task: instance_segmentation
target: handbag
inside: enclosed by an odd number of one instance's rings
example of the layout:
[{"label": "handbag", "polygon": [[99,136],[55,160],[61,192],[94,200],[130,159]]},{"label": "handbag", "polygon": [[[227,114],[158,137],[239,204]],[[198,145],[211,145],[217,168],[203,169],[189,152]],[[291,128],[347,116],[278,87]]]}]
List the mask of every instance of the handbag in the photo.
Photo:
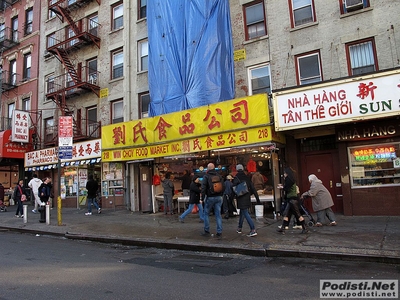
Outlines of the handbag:
[{"label": "handbag", "polygon": [[242,182],[236,186],[233,186],[233,189],[236,195],[237,196],[239,197],[244,195],[248,193],[250,193],[249,192],[246,181],[244,181]]},{"label": "handbag", "polygon": [[197,214],[199,209],[198,210],[198,206],[196,205],[194,205],[192,210],[191,213],[193,214]]},{"label": "handbag", "polygon": [[24,202],[27,200],[26,196],[27,195],[23,194],[21,196],[21,201]]}]

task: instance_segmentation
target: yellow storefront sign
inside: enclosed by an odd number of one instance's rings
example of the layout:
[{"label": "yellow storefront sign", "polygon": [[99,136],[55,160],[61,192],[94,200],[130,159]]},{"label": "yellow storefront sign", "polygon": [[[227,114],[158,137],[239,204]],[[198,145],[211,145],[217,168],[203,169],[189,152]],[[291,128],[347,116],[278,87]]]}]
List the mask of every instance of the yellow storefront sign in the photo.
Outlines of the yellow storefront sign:
[{"label": "yellow storefront sign", "polygon": [[261,126],[261,127],[239,130],[207,136],[198,137],[190,139],[162,144],[139,147],[132,147],[124,149],[102,150],[102,162],[121,161],[127,161],[169,156],[178,155],[183,155],[198,152],[229,147],[246,146],[244,145],[263,143],[272,141],[281,143],[285,143],[285,139],[283,135],[274,131],[272,126]]},{"label": "yellow storefront sign", "polygon": [[[136,148],[141,146],[149,151],[154,147],[159,147],[160,144],[168,145],[168,152],[182,151],[176,149],[172,149],[172,145],[186,143],[190,140],[194,141],[200,137],[214,136],[227,135],[224,133],[233,131],[240,132],[237,130],[264,126],[270,122],[268,103],[268,99],[266,94],[258,94],[258,95],[234,99],[192,109],[181,111],[149,118],[114,124],[107,125],[102,127],[102,149],[103,153],[118,153],[113,149],[120,148]],[[183,142],[169,143],[173,141],[181,141]],[[213,148],[218,148],[218,145],[213,145]],[[155,144],[159,145],[157,146],[148,146]],[[113,151],[106,151],[108,148]],[[161,156],[166,156],[163,152]],[[131,157],[127,159],[137,159]],[[193,151],[201,151],[197,149]]]}]

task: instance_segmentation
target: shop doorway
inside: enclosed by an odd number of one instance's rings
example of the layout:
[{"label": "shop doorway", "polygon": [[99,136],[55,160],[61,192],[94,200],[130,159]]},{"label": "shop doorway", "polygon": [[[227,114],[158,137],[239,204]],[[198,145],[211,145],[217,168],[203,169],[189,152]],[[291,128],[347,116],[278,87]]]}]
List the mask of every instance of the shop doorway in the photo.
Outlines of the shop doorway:
[{"label": "shop doorway", "polygon": [[[320,179],[331,194],[334,202],[333,211],[339,213],[343,213],[343,198],[342,191],[339,168],[338,151],[330,151],[322,153],[321,152],[307,153],[302,153],[301,157],[302,167],[302,176],[301,193],[309,189],[308,175],[315,174]],[[311,201],[307,201],[306,206],[311,212],[312,210]]]},{"label": "shop doorway", "polygon": [[153,210],[152,199],[152,170],[151,166],[147,165],[140,165],[139,168],[139,180],[140,184],[139,187],[140,211],[145,212],[152,212]]}]

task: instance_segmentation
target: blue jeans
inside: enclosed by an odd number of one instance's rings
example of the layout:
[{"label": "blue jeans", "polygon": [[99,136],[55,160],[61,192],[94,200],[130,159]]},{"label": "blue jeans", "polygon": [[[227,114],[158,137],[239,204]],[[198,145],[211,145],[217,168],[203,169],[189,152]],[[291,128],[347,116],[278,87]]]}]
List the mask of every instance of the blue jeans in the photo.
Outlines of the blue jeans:
[{"label": "blue jeans", "polygon": [[204,219],[203,207],[202,204],[189,204],[189,206],[187,210],[179,217],[182,219],[184,219],[187,215],[191,213],[194,206],[195,205],[197,205],[198,209],[198,213],[201,220],[205,220]]},{"label": "blue jeans", "polygon": [[210,232],[209,215],[211,208],[213,208],[216,219],[217,227],[217,234],[223,233],[222,232],[222,221],[221,212],[222,200],[223,202],[222,196],[218,196],[210,197],[207,196],[205,203],[204,216],[204,231],[206,232]]},{"label": "blue jeans", "polygon": [[240,213],[239,220],[238,228],[242,229],[244,219],[245,217],[250,227],[251,232],[252,231],[255,230],[255,226],[248,211],[248,209],[240,209]]},{"label": "blue jeans", "polygon": [[98,211],[99,207],[97,203],[96,198],[88,198],[90,197],[87,198],[88,204],[88,212],[90,212],[91,214],[92,210],[92,202],[93,204],[97,209]]},{"label": "blue jeans", "polygon": [[167,208],[168,208],[170,213],[173,213],[174,210],[172,206],[173,204],[173,198],[172,194],[165,194],[163,195],[164,201],[164,211],[165,215],[167,212]]}]

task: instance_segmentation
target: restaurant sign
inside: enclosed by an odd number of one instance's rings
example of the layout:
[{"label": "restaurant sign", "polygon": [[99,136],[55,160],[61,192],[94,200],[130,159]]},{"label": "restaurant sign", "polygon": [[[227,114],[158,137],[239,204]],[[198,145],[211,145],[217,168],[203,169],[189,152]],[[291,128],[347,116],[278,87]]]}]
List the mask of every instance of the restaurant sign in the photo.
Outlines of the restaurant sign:
[{"label": "restaurant sign", "polygon": [[137,147],[124,149],[102,150],[102,162],[121,161],[127,161],[169,156],[181,155],[210,150],[230,147],[245,146],[251,144],[265,143],[272,141],[281,143],[285,143],[285,139],[282,133],[277,133],[274,131],[272,126],[262,126],[264,127],[259,127],[206,136],[156,145]]},{"label": "restaurant sign", "polygon": [[373,119],[396,115],[400,115],[400,107],[398,104],[400,97],[400,70],[378,73],[373,75],[365,76],[304,87],[273,93],[275,124],[276,131],[288,130],[309,127],[348,122],[353,122],[358,120]]},{"label": "restaurant sign", "polygon": [[[83,142],[78,143],[74,143],[72,149],[72,159],[66,159],[61,160],[62,162],[79,161],[84,160],[88,160],[101,157],[101,142],[100,138],[95,140],[90,140]],[[49,148],[30,152],[25,153],[25,167],[29,167],[45,165],[58,164],[58,147]]]},{"label": "restaurant sign", "polygon": [[205,136],[222,134],[230,131],[264,126],[270,123],[267,94],[258,94],[258,95],[220,102],[206,106],[181,111],[149,118],[126,122],[107,125],[102,127],[102,143],[103,149],[129,148],[130,147],[147,146],[157,144],[167,144],[172,141],[195,139],[201,136]]}]

